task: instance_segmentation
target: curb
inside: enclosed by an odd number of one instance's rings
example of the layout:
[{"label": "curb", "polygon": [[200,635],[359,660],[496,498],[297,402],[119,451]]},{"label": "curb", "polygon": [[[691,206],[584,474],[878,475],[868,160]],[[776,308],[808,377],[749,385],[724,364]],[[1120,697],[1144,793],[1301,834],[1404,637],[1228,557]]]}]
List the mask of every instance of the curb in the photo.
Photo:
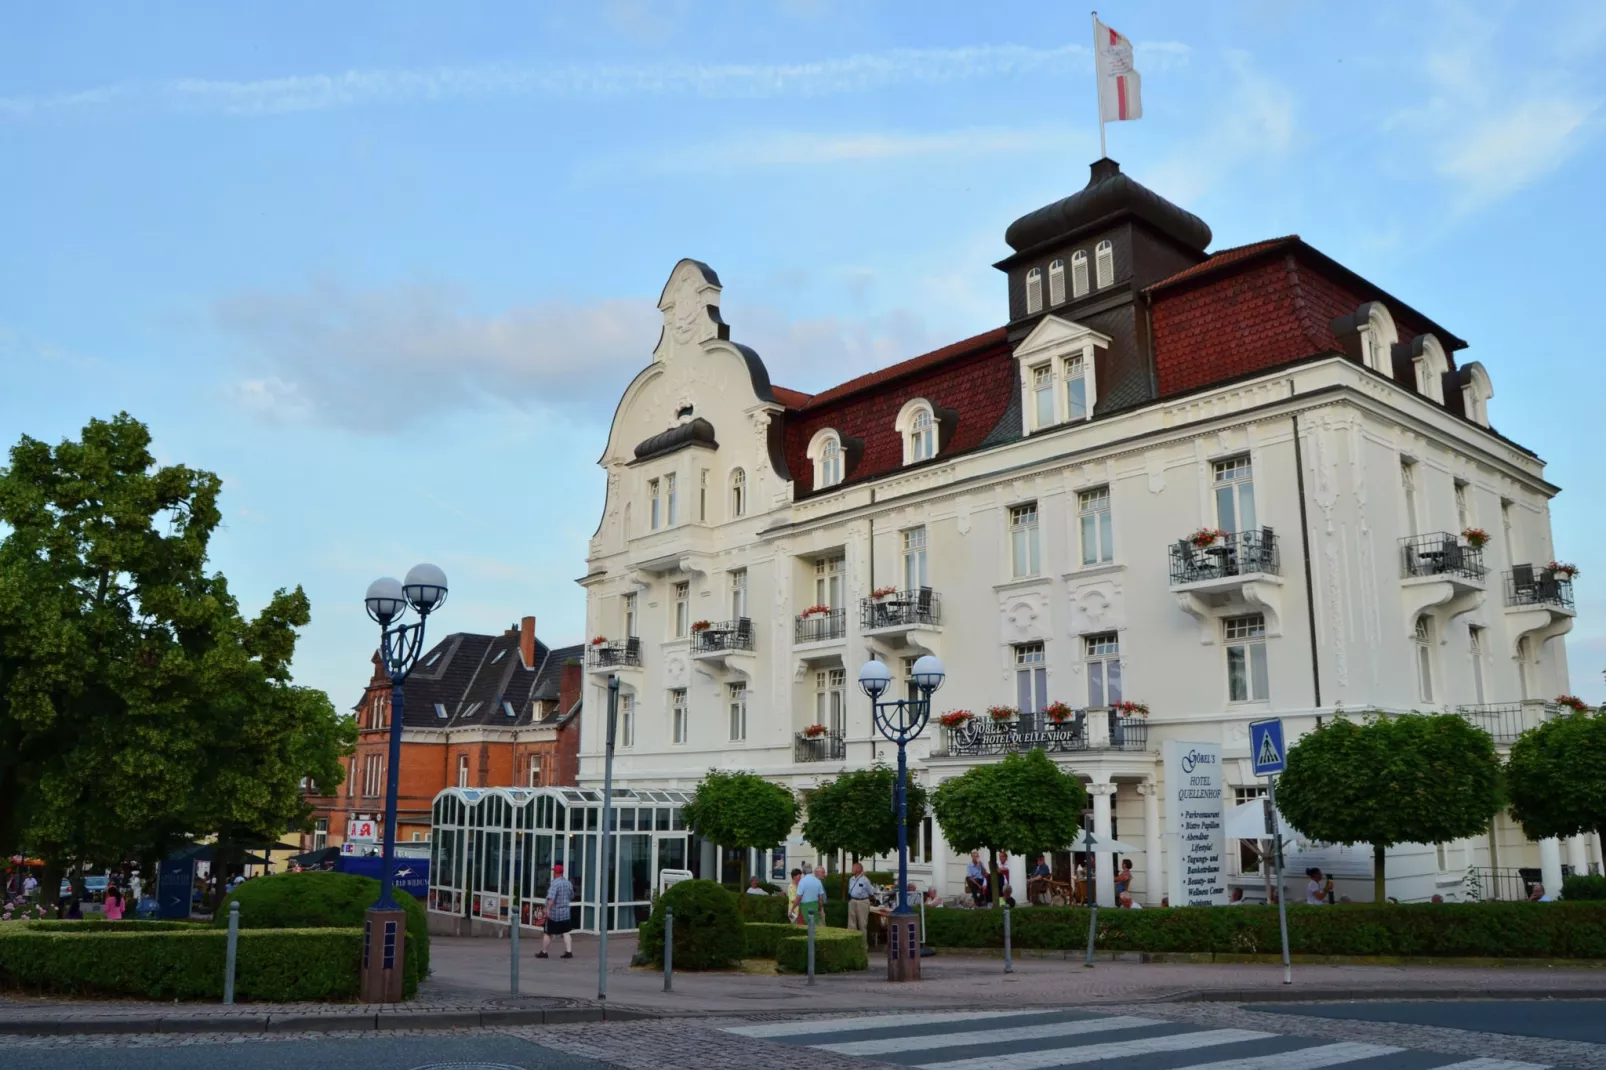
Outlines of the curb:
[{"label": "curb", "polygon": [[0,1035],[150,1034],[375,1031],[410,1029],[452,1029],[511,1026],[572,1024],[652,1019],[679,1015],[632,1008],[584,1007],[564,1007],[474,1011],[408,1011],[393,1013],[190,1015],[132,1015],[47,1018],[0,1017]]},{"label": "curb", "polygon": [[1494,1001],[1597,1000],[1601,998],[1601,988],[1597,986],[1573,989],[1473,988],[1384,988],[1374,987],[1351,989],[1299,989],[1297,985],[1287,990],[1261,989],[1196,991],[1173,994],[1159,1002],[1255,1003],[1422,1001]]}]

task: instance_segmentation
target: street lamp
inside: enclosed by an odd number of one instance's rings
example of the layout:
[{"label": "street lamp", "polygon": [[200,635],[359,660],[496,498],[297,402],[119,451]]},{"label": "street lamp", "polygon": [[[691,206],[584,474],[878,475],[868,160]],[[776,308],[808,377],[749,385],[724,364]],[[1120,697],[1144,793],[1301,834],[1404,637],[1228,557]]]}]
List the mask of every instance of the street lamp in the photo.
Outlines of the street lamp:
[{"label": "street lamp", "polygon": [[[361,997],[365,1002],[395,1002],[401,997],[405,916],[393,897],[394,860],[404,701],[403,685],[422,652],[426,618],[446,600],[447,584],[444,572],[433,564],[419,564],[410,569],[403,581],[384,576],[369,585],[364,601],[368,614],[381,628],[380,660],[391,685],[390,724],[386,778],[386,797],[379,899],[367,913],[363,957]],[[409,605],[418,614],[418,620],[409,624],[401,619]]]},{"label": "street lamp", "polygon": [[858,674],[859,686],[871,700],[876,727],[884,737],[897,746],[898,766],[895,793],[898,841],[898,873],[897,906],[888,919],[888,981],[915,980],[919,978],[919,930],[907,900],[907,777],[906,744],[920,735],[930,717],[930,695],[942,685],[945,675],[940,659],[926,654],[915,661],[911,676],[920,697],[880,701],[892,682],[890,671],[884,663],[876,660],[867,661]]}]

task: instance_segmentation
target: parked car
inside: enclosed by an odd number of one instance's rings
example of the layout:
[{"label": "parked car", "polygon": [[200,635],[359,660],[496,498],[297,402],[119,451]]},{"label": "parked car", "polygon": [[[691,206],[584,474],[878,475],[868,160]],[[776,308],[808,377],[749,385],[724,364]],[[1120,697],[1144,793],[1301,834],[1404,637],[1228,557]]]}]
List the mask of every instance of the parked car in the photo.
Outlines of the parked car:
[{"label": "parked car", "polygon": [[[84,887],[90,901],[103,901],[109,882],[109,877],[104,875],[92,876],[83,877]],[[65,899],[71,895],[71,884],[69,879],[64,878],[61,883],[59,897]]]}]

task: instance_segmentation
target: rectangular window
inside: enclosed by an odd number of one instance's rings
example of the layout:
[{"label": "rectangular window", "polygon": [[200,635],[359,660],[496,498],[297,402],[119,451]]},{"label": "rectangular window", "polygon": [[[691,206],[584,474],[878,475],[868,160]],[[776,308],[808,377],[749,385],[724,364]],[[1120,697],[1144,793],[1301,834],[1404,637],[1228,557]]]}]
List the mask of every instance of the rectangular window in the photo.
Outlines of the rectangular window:
[{"label": "rectangular window", "polygon": [[670,691],[671,729],[671,742],[677,744],[683,744],[687,742],[689,734],[687,695],[687,689],[675,689]]},{"label": "rectangular window", "polygon": [[1046,365],[1032,369],[1035,427],[1040,430],[1056,424],[1053,370],[1051,366]]},{"label": "rectangular window", "polygon": [[815,563],[815,583],[814,604],[826,606],[833,610],[843,608],[843,576],[844,558],[839,557],[817,559]]},{"label": "rectangular window", "polygon": [[1469,655],[1471,662],[1471,673],[1475,703],[1481,705],[1486,703],[1483,666],[1484,638],[1484,628],[1476,626],[1469,626]]},{"label": "rectangular window", "polygon": [[906,591],[914,592],[929,585],[927,569],[927,532],[924,526],[904,529],[901,533],[904,587]]},{"label": "rectangular window", "polygon": [[465,788],[469,786],[469,760],[467,754],[460,754],[458,757],[457,770],[457,785]]},{"label": "rectangular window", "polygon": [[1254,702],[1267,701],[1269,693],[1264,621],[1262,614],[1228,618],[1224,621],[1230,702]]},{"label": "rectangular window", "polygon": [[1108,707],[1122,700],[1122,675],[1118,635],[1113,633],[1084,637],[1088,683],[1088,706],[1094,708]]},{"label": "rectangular window", "polygon": [[698,522],[707,522],[707,506],[709,475],[709,469],[701,469],[699,475],[698,500]]},{"label": "rectangular window", "polygon": [[1046,662],[1044,645],[1040,643],[1019,644],[1014,647],[1016,668],[1017,706],[1021,714],[1038,713],[1047,703],[1046,692]]},{"label": "rectangular window", "polygon": [[1401,462],[1401,476],[1404,501],[1404,528],[1407,535],[1419,535],[1419,517],[1416,487],[1416,464],[1406,460]]},{"label": "rectangular window", "polygon": [[1113,538],[1109,488],[1102,487],[1080,492],[1078,496],[1078,515],[1080,531],[1082,565],[1087,566],[1111,562],[1113,558]]},{"label": "rectangular window", "polygon": [[1010,526],[1012,575],[1017,578],[1035,576],[1040,572],[1040,537],[1037,506],[1035,502],[1010,508]]},{"label": "rectangular window", "polygon": [[921,696],[914,680],[914,666],[918,658],[914,657],[905,657],[901,659],[902,676],[904,683],[905,697],[910,701],[919,701]]},{"label": "rectangular window", "polygon": [[661,511],[660,480],[651,478],[648,482],[648,487],[650,503],[650,529],[656,531],[661,527]]},{"label": "rectangular window", "polygon": [[1454,485],[1454,497],[1458,521],[1457,532],[1463,531],[1472,526],[1472,521],[1469,504],[1468,486],[1465,482],[1457,480]]},{"label": "rectangular window", "polygon": [[733,570],[729,573],[731,600],[731,619],[740,620],[749,616],[748,609],[748,574],[746,568]]},{"label": "rectangular window", "polygon": [[1071,421],[1085,420],[1088,416],[1087,389],[1084,359],[1080,355],[1066,360],[1064,366],[1067,401],[1067,418]]},{"label": "rectangular window", "polygon": [[1218,527],[1230,533],[1251,532],[1256,529],[1257,521],[1251,464],[1250,457],[1244,456],[1216,462],[1214,466],[1214,484]]},{"label": "rectangular window", "polygon": [[316,851],[324,849],[327,845],[328,837],[328,819],[320,818],[315,820],[312,849]]},{"label": "rectangular window", "polygon": [[624,634],[627,639],[638,636],[638,595],[635,591],[623,595],[623,620]]},{"label": "rectangular window", "polygon": [[634,743],[635,719],[635,695],[628,693],[619,695],[618,711],[617,742],[619,747],[627,749],[633,747]]},{"label": "rectangular window", "polygon": [[686,638],[689,633],[689,582],[680,582],[673,585],[673,637],[677,639]]},{"label": "rectangular window", "polygon": [[831,733],[839,736],[844,732],[845,710],[845,670],[841,669],[816,671],[815,723],[827,726]]},{"label": "rectangular window", "polygon": [[533,754],[528,756],[527,775],[527,787],[540,787],[542,783],[541,775],[542,771],[542,759],[540,755]]},{"label": "rectangular window", "polygon": [[677,482],[675,473],[669,473],[664,477],[667,506],[666,513],[668,526],[674,526],[677,522]]},{"label": "rectangular window", "polygon": [[1417,668],[1419,699],[1424,702],[1433,702],[1432,641],[1431,629],[1426,617],[1419,617],[1416,623],[1413,638]]},{"label": "rectangular window", "polygon": [[729,683],[728,688],[728,699],[730,742],[744,742],[747,734],[747,693],[745,683]]}]

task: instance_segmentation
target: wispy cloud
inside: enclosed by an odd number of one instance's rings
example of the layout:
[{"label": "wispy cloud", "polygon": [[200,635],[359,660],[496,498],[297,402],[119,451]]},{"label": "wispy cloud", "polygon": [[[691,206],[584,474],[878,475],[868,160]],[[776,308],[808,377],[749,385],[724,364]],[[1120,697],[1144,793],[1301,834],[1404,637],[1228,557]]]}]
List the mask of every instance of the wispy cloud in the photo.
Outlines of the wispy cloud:
[{"label": "wispy cloud", "polygon": [[1229,89],[1217,100],[1191,137],[1183,141],[1153,171],[1147,184],[1182,204],[1193,203],[1248,162],[1284,156],[1294,147],[1298,131],[1296,98],[1289,88],[1263,72],[1246,52],[1229,52],[1224,58],[1230,74]]},{"label": "wispy cloud", "polygon": [[1065,126],[1024,129],[978,128],[934,132],[874,131],[848,133],[768,132],[727,139],[665,154],[655,161],[656,168],[668,172],[693,172],[782,166],[798,167],[970,154],[978,158],[990,153],[1015,152],[1046,143],[1063,143],[1075,132]]},{"label": "wispy cloud", "polygon": [[253,116],[406,103],[511,97],[612,98],[643,96],[683,96],[713,98],[809,97],[859,92],[904,84],[928,84],[1024,75],[1087,66],[1090,50],[1080,45],[1037,48],[1012,44],[940,49],[902,49],[791,63],[721,64],[674,62],[642,64],[493,64],[415,68],[352,70],[243,81],[190,78],[113,85],[53,95],[0,97],[0,118],[18,119],[122,109],[144,112]]}]

